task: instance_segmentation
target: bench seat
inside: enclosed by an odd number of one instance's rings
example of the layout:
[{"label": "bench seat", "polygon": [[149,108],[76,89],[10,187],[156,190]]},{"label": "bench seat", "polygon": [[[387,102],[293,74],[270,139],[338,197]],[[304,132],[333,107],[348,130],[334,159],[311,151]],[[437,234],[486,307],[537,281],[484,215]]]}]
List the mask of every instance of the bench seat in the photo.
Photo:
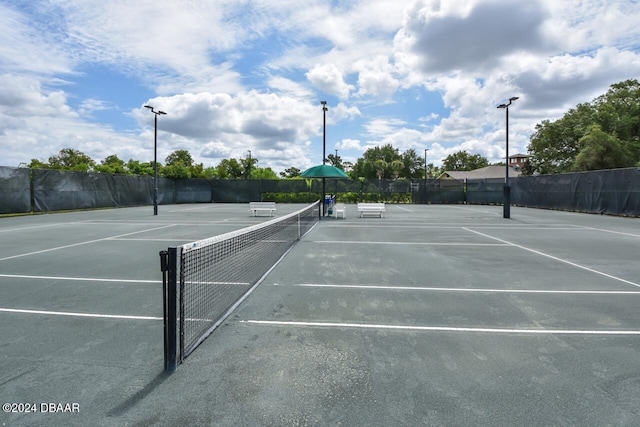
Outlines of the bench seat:
[{"label": "bench seat", "polygon": [[257,216],[257,213],[262,211],[269,212],[269,216],[273,216],[273,212],[276,211],[276,203],[274,202],[250,202],[250,206],[249,209],[253,214],[254,217]]},{"label": "bench seat", "polygon": [[360,218],[368,214],[376,215],[382,218],[385,211],[385,203],[358,203],[357,208]]}]

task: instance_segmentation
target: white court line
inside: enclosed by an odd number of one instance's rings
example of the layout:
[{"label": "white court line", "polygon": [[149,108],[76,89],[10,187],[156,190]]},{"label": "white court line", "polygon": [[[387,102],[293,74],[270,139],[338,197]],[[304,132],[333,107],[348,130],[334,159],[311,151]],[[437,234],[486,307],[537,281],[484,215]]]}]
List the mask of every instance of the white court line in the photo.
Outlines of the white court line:
[{"label": "white court line", "polygon": [[588,295],[640,295],[640,291],[621,291],[575,290],[546,290],[524,289],[493,289],[471,288],[456,288],[434,287],[398,286],[362,285],[319,284],[311,284],[307,283],[299,284],[279,284],[275,283],[271,286],[303,287],[324,288],[332,288],[355,289],[403,291],[405,290],[416,291],[453,292],[482,293],[511,293],[534,294],[555,294]]},{"label": "white court line", "polygon": [[84,225],[164,225],[184,226],[197,225],[217,225],[228,221],[226,220],[212,220],[206,221],[202,220],[198,221],[194,220],[190,221],[182,221],[177,225],[175,221],[165,220],[150,221],[144,220],[88,220],[81,223]]},{"label": "white court line", "polygon": [[144,230],[113,236],[82,242],[52,248],[21,254],[0,258],[0,261],[2,261],[33,255],[77,246],[104,241],[117,238],[131,235],[141,233],[167,228],[175,226],[175,223],[170,225],[162,226]]},{"label": "white court line", "polygon": [[188,208],[177,209],[169,210],[169,213],[172,213],[197,210],[213,209],[213,207],[211,206],[206,205],[204,206],[200,206]]},{"label": "white court line", "polygon": [[413,210],[410,210],[410,209],[398,206],[394,206],[398,209],[405,210],[405,211],[413,213]]},{"label": "white court line", "polygon": [[492,214],[497,215],[499,212],[483,210],[484,209],[472,208],[468,207],[452,206],[448,206],[448,207],[456,209],[460,209],[470,211],[475,211],[487,214]]},{"label": "white court line", "polygon": [[609,233],[617,234],[634,237],[640,237],[640,234],[635,234],[631,233],[621,232],[610,230],[603,229],[591,227],[582,227],[580,228],[591,230],[604,232]]},{"label": "white court line", "polygon": [[163,317],[145,316],[119,315],[113,315],[90,313],[64,312],[50,311],[34,310],[18,309],[0,308],[0,312],[27,314],[52,315],[58,316],[79,317],[100,318],[134,320],[163,320]]},{"label": "white court line", "polygon": [[277,321],[246,320],[241,320],[240,323],[263,325],[281,326],[318,327],[339,328],[373,329],[382,330],[421,331],[440,332],[460,332],[483,333],[518,334],[557,335],[555,334],[574,335],[640,335],[640,330],[574,330],[566,329],[562,330],[546,329],[522,329],[500,328],[481,328],[459,327],[440,327],[420,326],[377,324],[342,323],[324,322]]},{"label": "white court line", "polygon": [[593,273],[601,275],[608,278],[629,284],[636,287],[640,287],[640,284],[624,279],[587,267],[561,258],[557,257],[520,245],[486,234],[463,227],[464,230],[501,242],[548,258],[582,269]]},{"label": "white court line", "polygon": [[[464,227],[470,227],[482,229],[516,230],[583,230],[583,227],[568,225],[552,225],[548,226],[532,225],[503,226],[497,225],[470,225],[468,224]],[[456,225],[442,224],[434,223],[427,225],[420,224],[410,225],[404,221],[402,225],[390,224],[387,221],[387,224],[376,225],[376,228],[393,228],[422,229],[440,229],[444,230],[453,229],[459,229],[463,228],[460,224]],[[327,224],[326,227],[337,228],[370,228],[372,224]]]},{"label": "white court line", "polygon": [[310,243],[333,244],[346,244],[367,245],[371,244],[382,245],[413,245],[436,246],[480,246],[484,247],[488,246],[493,247],[505,247],[511,245],[504,243],[449,243],[427,242],[403,242],[381,241],[347,241],[315,240],[311,240]]},{"label": "white court line", "polygon": [[82,223],[83,222],[75,221],[77,222],[57,223],[49,224],[25,227],[15,228],[0,230],[0,233],[19,231],[34,229],[50,227],[69,225],[81,225]]},{"label": "white court line", "polygon": [[28,279],[51,280],[77,281],[92,282],[105,282],[128,283],[162,283],[162,280],[150,280],[128,279],[119,279],[97,278],[70,277],[50,276],[21,275],[14,274],[0,274],[0,277],[11,278]]},{"label": "white court line", "polygon": [[111,238],[108,240],[117,241],[142,241],[149,242],[153,241],[158,242],[190,242],[194,240],[192,239],[178,238],[173,239],[165,238],[160,238],[162,239],[156,238],[145,239],[137,238]]}]

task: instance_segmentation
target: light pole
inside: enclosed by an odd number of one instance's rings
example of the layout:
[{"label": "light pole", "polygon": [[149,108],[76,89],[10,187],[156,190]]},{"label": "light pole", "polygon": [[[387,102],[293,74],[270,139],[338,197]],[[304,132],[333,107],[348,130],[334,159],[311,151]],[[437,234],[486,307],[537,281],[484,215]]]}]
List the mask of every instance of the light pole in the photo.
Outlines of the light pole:
[{"label": "light pole", "polygon": [[505,109],[506,115],[506,152],[505,183],[504,190],[503,213],[503,218],[510,218],[510,196],[509,173],[509,107],[515,100],[520,99],[517,97],[511,97],[508,104],[501,104],[496,107]]},{"label": "light pole", "polygon": [[424,202],[426,205],[427,201],[427,184],[428,180],[427,169],[427,153],[429,149],[425,148],[424,150],[424,154],[425,160],[424,158],[425,165],[425,169],[424,188],[424,192],[425,200]]},{"label": "light pole", "polygon": [[158,115],[163,115],[168,114],[162,111],[158,111],[154,110],[154,107],[147,105],[143,107],[147,108],[155,115],[154,120],[154,215],[158,215],[158,187],[157,164],[157,121]]},{"label": "light pole", "polygon": [[[326,106],[327,101],[321,101],[323,112],[323,151],[322,164],[325,165],[326,149],[326,112],[328,109]],[[325,200],[326,196],[326,181],[324,177],[322,179],[322,207],[323,205],[322,213],[324,217],[326,209],[326,204]]]},{"label": "light pole", "polygon": [[247,178],[250,179],[251,179],[251,169],[252,163],[251,150],[248,150],[248,173]]}]

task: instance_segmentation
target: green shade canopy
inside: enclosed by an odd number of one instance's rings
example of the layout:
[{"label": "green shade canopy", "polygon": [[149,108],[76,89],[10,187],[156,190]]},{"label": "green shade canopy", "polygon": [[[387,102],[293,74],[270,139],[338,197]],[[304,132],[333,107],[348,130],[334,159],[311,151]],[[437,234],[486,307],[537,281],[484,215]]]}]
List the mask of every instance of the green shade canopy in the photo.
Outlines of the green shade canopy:
[{"label": "green shade canopy", "polygon": [[329,165],[319,165],[310,168],[301,173],[300,177],[307,178],[348,178],[348,176],[342,169]]}]

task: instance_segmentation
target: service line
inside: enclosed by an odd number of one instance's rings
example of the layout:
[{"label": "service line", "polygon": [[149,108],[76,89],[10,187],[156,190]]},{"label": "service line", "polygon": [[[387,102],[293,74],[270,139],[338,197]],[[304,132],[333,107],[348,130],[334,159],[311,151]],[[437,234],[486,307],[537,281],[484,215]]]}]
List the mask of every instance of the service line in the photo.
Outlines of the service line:
[{"label": "service line", "polygon": [[640,335],[640,330],[597,330],[543,329],[523,329],[501,328],[484,328],[421,326],[407,325],[371,324],[349,323],[322,322],[282,321],[248,320],[243,320],[239,323],[272,326],[319,327],[340,329],[349,328],[361,329],[384,330],[418,331],[433,332],[455,332],[478,333],[519,334],[556,335],[558,334],[569,335]]},{"label": "service line", "polygon": [[532,294],[558,294],[581,295],[640,295],[640,291],[624,291],[602,290],[547,290],[525,289],[501,289],[479,288],[458,288],[436,287],[402,286],[361,285],[343,284],[315,284],[311,283],[291,284],[282,284],[274,283],[273,286],[301,287],[318,288],[345,289],[380,290],[385,291],[419,291],[442,292],[481,293],[509,293]]}]

